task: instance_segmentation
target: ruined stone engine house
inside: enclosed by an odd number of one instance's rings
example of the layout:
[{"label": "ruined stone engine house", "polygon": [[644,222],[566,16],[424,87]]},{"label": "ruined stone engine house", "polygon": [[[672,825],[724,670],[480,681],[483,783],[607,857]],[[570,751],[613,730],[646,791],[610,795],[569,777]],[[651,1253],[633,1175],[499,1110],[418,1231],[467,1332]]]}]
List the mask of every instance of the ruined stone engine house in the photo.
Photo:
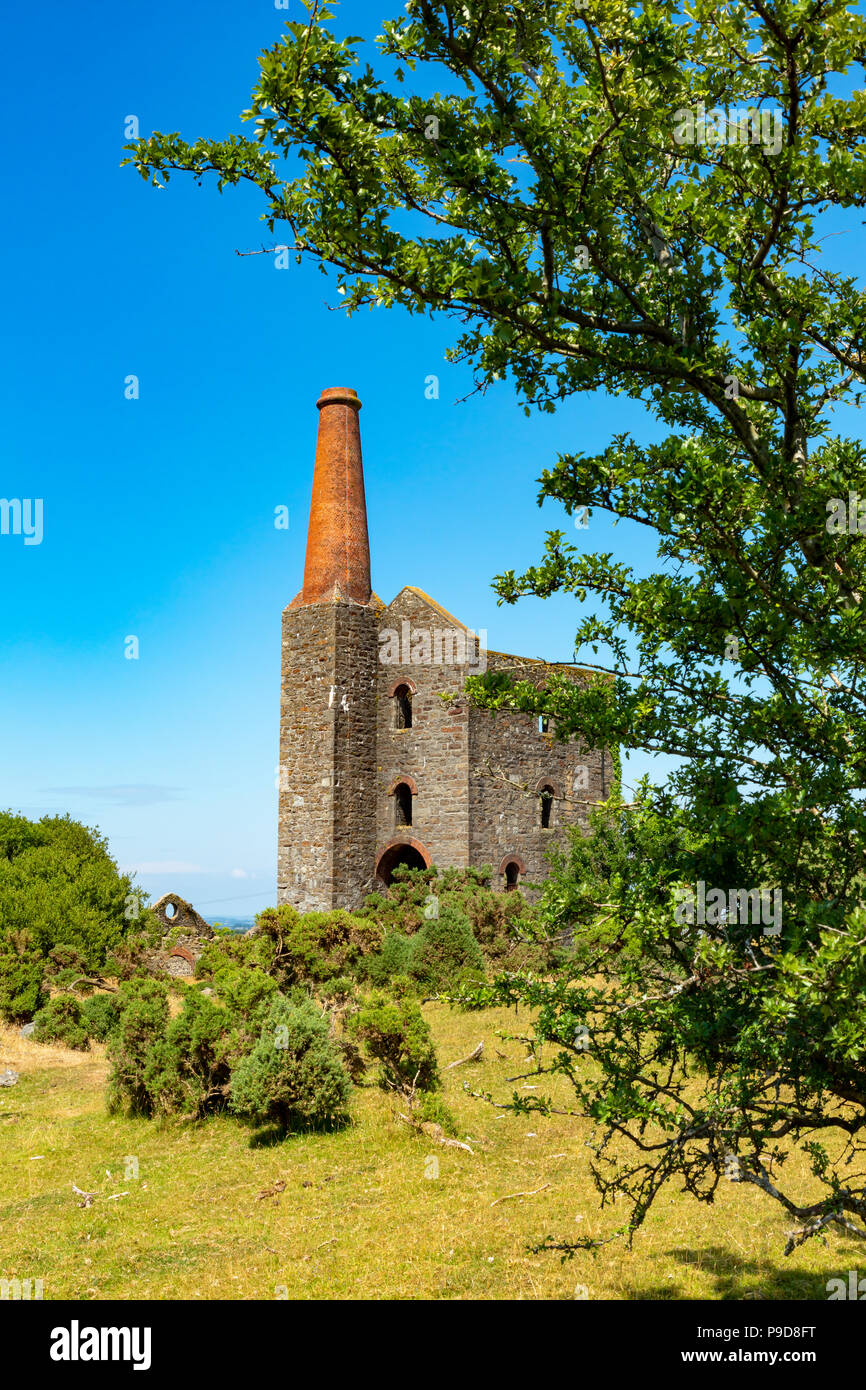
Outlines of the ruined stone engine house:
[{"label": "ruined stone engine house", "polygon": [[543,684],[554,669],[582,680],[580,670],[484,650],[478,636],[421,590],[407,584],[387,606],[373,593],[359,424],[360,401],[353,389],[331,388],[322,392],[303,587],[283,613],[280,739],[278,901],[305,911],[358,907],[366,893],[389,882],[395,866],[494,867],[493,887],[512,888],[524,880],[541,881],[549,870],[544,853],[569,824],[584,823],[589,803],[608,794],[612,770],[609,752],[581,748],[577,742],[555,743],[545,720],[526,713],[489,713],[471,708],[462,692],[466,677],[483,669],[512,669],[518,677]]}]

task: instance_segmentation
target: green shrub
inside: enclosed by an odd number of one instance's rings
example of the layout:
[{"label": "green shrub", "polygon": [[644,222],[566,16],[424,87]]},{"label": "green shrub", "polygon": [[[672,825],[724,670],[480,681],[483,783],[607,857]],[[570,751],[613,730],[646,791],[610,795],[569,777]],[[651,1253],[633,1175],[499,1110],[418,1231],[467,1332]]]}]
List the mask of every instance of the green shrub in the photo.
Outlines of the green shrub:
[{"label": "green shrub", "polygon": [[484,975],[484,958],[467,916],[455,906],[449,905],[440,909],[438,917],[430,918],[412,940],[412,952],[408,972],[426,988],[434,993],[457,987],[457,976],[468,969]]},{"label": "green shrub", "polygon": [[374,991],[362,1004],[358,1012],[347,1021],[347,1031],[365,1043],[371,1055],[382,1063],[383,1082],[404,1088],[415,1083],[420,1089],[434,1089],[439,1083],[435,1050],[430,1030],[415,999],[408,997],[394,999],[380,991]]},{"label": "green shrub", "polygon": [[249,1115],[257,1123],[275,1123],[286,1129],[327,1127],[341,1123],[346,1119],[351,1083],[338,1047],[330,1037],[328,1021],[311,1002],[296,1003],[278,996],[271,1004],[263,1030],[253,1050],[236,1065],[231,1082],[231,1107],[236,1113]]},{"label": "green shrub", "polygon": [[379,988],[386,987],[395,976],[406,976],[409,969],[413,953],[413,939],[397,931],[389,931],[384,938],[381,950],[367,957],[362,963],[361,972],[366,980],[372,985]]},{"label": "green shrub", "polygon": [[323,1000],[332,1001],[339,1008],[344,1009],[357,999],[356,982],[349,976],[339,976],[322,984],[318,993]]},{"label": "green shrub", "polygon": [[[454,908],[467,917],[485,960],[495,967],[545,969],[549,967],[551,945],[541,925],[539,910],[528,903],[521,892],[505,892],[491,887],[492,868],[486,865],[478,868],[410,869],[401,865],[386,893],[368,895],[361,913],[375,919],[385,930],[386,940],[395,933],[399,939],[412,938],[424,929],[430,917],[434,897],[439,914]],[[377,987],[387,986],[389,975],[404,972],[408,967],[407,957],[395,963],[374,958],[367,963],[366,978]],[[400,950],[399,945],[388,949]]]},{"label": "green shrub", "polygon": [[424,910],[432,892],[437,892],[438,873],[436,868],[421,869],[400,865],[394,871],[391,883],[385,893],[374,893],[365,898],[362,914],[372,917],[388,932],[412,935],[420,928],[424,920]]},{"label": "green shrub", "polygon": [[366,1062],[362,1051],[354,1038],[344,1031],[343,1033],[335,1035],[334,1042],[339,1050],[342,1061],[353,1083],[357,1085],[361,1084],[366,1073]]},{"label": "green shrub", "polygon": [[485,972],[475,967],[464,967],[456,972],[453,982],[454,996],[459,999],[464,993],[468,995],[477,990],[488,982]]},{"label": "green shrub", "polygon": [[398,974],[393,976],[389,983],[387,992],[395,999],[401,999],[405,997],[417,997],[418,991],[418,983],[408,975]]},{"label": "green shrub", "polygon": [[102,993],[90,996],[82,1004],[82,1019],[90,1039],[100,1042],[105,1042],[120,1019],[120,1006],[112,995]]},{"label": "green shrub", "polygon": [[420,1094],[415,1111],[415,1117],[421,1122],[438,1124],[447,1135],[454,1137],[458,1134],[458,1125],[456,1119],[440,1095],[425,1091]]},{"label": "green shrub", "polygon": [[33,954],[20,954],[10,942],[9,949],[0,952],[0,1015],[6,1022],[14,1024],[29,1022],[46,1001],[48,997],[43,988],[45,969],[43,961]]},{"label": "green shrub", "polygon": [[185,994],[181,1013],[169,1023],[163,1036],[156,1039],[147,1054],[143,1081],[151,1112],[191,1114],[198,1118],[225,1105],[228,1097],[231,1046],[230,1014],[193,990]]},{"label": "green shrub", "polygon": [[46,963],[46,973],[54,986],[65,989],[77,988],[79,993],[89,992],[93,987],[88,978],[90,972],[86,961],[82,955],[75,947],[68,945],[58,945],[48,952]]},{"label": "green shrub", "polygon": [[[198,980],[210,980],[215,985],[217,973],[229,969],[241,970],[245,975],[267,976],[273,980],[278,989],[284,982],[284,974],[279,967],[278,959],[281,949],[280,924],[271,922],[269,928],[242,935],[227,928],[216,929],[214,937],[206,942],[196,963],[195,973]],[[284,909],[277,910],[282,915]]]},{"label": "green shrub", "polygon": [[35,1026],[32,1037],[38,1042],[59,1044],[75,1050],[87,1050],[89,1045],[88,1032],[84,1023],[81,1003],[74,995],[64,994],[53,998],[37,1013],[34,1020]]},{"label": "green shrub", "polygon": [[125,1110],[132,1115],[149,1115],[153,1113],[152,1098],[145,1080],[151,1052],[158,1041],[164,1038],[169,1020],[168,990],[165,983],[152,979],[136,978],[125,983],[119,988],[117,998],[121,1017],[109,1037],[107,1054],[111,1065],[108,1087],[108,1106],[110,1111]]},{"label": "green shrub", "polygon": [[[283,934],[283,952],[281,960],[289,982],[323,982],[346,975],[356,968],[363,958],[378,950],[382,943],[382,929],[371,919],[339,909],[329,912],[313,912],[302,915],[294,914],[294,920],[289,919]],[[262,913],[257,920],[261,922],[268,914]],[[285,909],[276,909],[285,915]]]},{"label": "green shrub", "polygon": [[231,1014],[242,1020],[256,1020],[266,1012],[278,990],[276,979],[259,969],[239,966],[231,963],[214,970],[213,985],[219,997]]}]

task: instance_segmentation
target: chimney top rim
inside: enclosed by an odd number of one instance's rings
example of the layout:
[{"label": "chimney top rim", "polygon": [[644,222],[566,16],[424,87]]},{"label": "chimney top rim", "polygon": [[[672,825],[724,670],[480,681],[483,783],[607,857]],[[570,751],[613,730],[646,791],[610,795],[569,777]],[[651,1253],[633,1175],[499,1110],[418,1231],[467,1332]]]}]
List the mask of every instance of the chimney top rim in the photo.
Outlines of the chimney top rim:
[{"label": "chimney top rim", "polygon": [[340,404],[347,405],[359,411],[362,404],[355,390],[351,388],[339,387],[333,387],[323,389],[317,402],[317,409],[321,410],[325,405]]}]

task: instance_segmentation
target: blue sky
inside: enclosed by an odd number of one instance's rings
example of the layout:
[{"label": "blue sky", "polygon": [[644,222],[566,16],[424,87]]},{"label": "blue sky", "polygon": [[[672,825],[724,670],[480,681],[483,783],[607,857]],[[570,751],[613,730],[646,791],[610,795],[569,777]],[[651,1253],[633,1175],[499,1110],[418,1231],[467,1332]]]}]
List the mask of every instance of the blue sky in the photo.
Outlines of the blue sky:
[{"label": "blue sky", "polygon": [[[312,265],[275,271],[272,257],[238,257],[234,251],[271,243],[255,189],[217,190],[176,176],[167,190],[153,190],[121,163],[125,118],[136,114],[142,128],[217,136],[236,129],[256,79],[256,54],[278,38],[287,13],[262,0],[173,3],[149,0],[147,5],[18,6],[6,19],[2,87],[7,148],[15,153],[2,226],[4,269],[2,496],[44,499],[44,540],[36,547],[7,536],[0,543],[0,717],[4,734],[0,802],[31,816],[67,811],[104,831],[116,857],[152,893],[180,891],[207,915],[248,915],[275,898],[280,613],[301,586],[319,392],[324,386],[349,385],[359,392],[375,590],[387,601],[406,583],[418,584],[475,629],[487,628],[490,647],[560,660],[571,658],[578,608],[566,598],[499,609],[489,583],[497,572],[537,561],[548,528],[571,529],[578,543],[650,565],[645,534],[595,514],[588,530],[574,530],[561,510],[535,507],[536,478],[561,450],[593,450],[625,427],[646,438],[658,433],[635,403],[584,396],[551,416],[525,417],[509,386],[455,406],[471,385],[467,371],[443,362],[455,326],[393,312],[344,318],[333,287]],[[359,0],[338,10],[337,26],[370,36],[401,7],[390,0]],[[124,381],[132,373],[140,380],[140,399],[125,400]],[[274,507],[289,507],[289,531],[273,528]],[[425,399],[425,378],[440,376],[440,400]],[[139,640],[139,660],[123,655],[129,636]]]}]

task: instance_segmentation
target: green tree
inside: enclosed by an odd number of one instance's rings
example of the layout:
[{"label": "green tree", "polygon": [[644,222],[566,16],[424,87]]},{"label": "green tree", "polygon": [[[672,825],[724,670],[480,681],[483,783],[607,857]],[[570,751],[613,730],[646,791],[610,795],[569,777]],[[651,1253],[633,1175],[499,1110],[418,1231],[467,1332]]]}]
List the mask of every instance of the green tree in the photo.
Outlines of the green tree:
[{"label": "green tree", "polygon": [[0,939],[0,1017],[11,1024],[29,1021],[49,998],[44,990],[45,962],[33,951],[31,934],[25,932],[16,932],[5,940]]},{"label": "green tree", "polygon": [[142,894],[135,890],[128,875],[120,873],[103,836],[68,817],[45,817],[37,822],[4,811],[0,815],[0,949],[10,949],[14,934],[27,933],[28,950],[42,961],[52,952],[73,951],[75,960],[86,969],[97,970],[104,966],[108,955],[121,947],[132,931],[143,931],[155,920],[142,903]]},{"label": "green tree", "polygon": [[[646,946],[625,974],[613,939],[600,957],[601,997],[561,976],[554,984],[509,982],[507,992],[541,1007],[541,1026],[568,1064],[584,1111],[636,1144],[640,1160],[611,1179],[633,1195],[632,1230],[670,1178],[706,1201],[733,1171],[782,1203],[807,1237],[832,1224],[866,1235],[866,1188],[857,1176],[866,1111],[863,936],[859,908],[866,856],[863,596],[866,568],[857,497],[866,491],[866,458],[861,442],[837,432],[837,406],[859,403],[866,371],[866,295],[833,261],[824,234],[866,203],[866,95],[855,86],[866,49],[866,20],[839,0],[751,0],[725,7],[697,0],[684,16],[671,4],[600,0],[407,0],[406,14],[384,25],[377,47],[397,86],[358,61],[355,39],[331,35],[324,10],[260,57],[261,76],[247,113],[256,134],[217,141],[156,134],[128,148],[143,177],[164,183],[175,170],[216,175],[219,188],[249,180],[264,193],[263,218],[295,252],[336,270],[348,311],[375,304],[450,315],[462,325],[451,357],[472,362],[479,391],[509,375],[529,411],[596,388],[640,399],[667,435],[651,445],[619,433],[598,454],[565,454],[542,477],[541,495],[586,518],[599,508],[656,534],[659,566],[649,575],[550,535],[541,564],[497,581],[502,602],[566,591],[598,605],[579,625],[576,644],[593,651],[596,677],[579,684],[555,678],[544,692],[496,673],[474,679],[471,692],[483,704],[555,715],[557,736],[675,755],[682,760],[663,791],[641,793],[635,815],[662,821],[648,839],[676,848],[640,870],[652,893],[605,910],[624,913]],[[783,892],[785,924],[780,938],[721,919],[692,926],[675,918],[674,883]],[[795,1143],[808,1148],[818,1197],[793,1197],[760,1155]],[[585,1051],[564,1042],[571,1028],[588,1028],[602,1067],[598,1084],[584,1076]],[[827,1129],[850,1136],[843,1168],[813,1136]],[[439,74],[443,90],[422,97],[405,86],[415,69]],[[698,1091],[684,1073],[699,1059]]]}]

